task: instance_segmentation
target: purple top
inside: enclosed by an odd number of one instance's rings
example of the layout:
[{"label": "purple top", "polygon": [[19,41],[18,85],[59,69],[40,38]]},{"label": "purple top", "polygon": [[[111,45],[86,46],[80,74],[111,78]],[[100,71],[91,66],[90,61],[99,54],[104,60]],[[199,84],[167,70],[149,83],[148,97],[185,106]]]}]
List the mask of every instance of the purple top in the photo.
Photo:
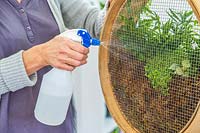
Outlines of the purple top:
[{"label": "purple top", "polygon": [[[0,59],[4,58],[16,53],[21,50],[25,50],[30,48],[35,45],[43,43],[53,38],[54,36],[59,34],[59,29],[57,24],[53,16],[46,0],[23,0],[20,5],[16,0],[0,0]],[[44,74],[51,69],[47,67],[37,72],[38,80],[35,86],[31,87],[27,87],[17,91],[13,93],[11,92],[2,95],[0,102],[0,133],[72,133],[73,125],[73,109],[71,105],[70,105],[67,117],[65,121],[62,125],[58,126],[47,126],[37,121],[34,116],[34,109],[36,102],[42,78],[43,74]]]}]

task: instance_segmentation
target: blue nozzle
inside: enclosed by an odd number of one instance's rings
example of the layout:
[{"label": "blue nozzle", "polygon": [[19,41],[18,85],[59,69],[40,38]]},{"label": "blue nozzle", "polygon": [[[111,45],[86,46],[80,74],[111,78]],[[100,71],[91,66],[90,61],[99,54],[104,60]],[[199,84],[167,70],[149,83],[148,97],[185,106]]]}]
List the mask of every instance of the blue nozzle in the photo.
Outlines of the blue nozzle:
[{"label": "blue nozzle", "polygon": [[92,38],[91,40],[91,44],[95,46],[99,46],[101,44],[100,40],[96,39],[97,38]]},{"label": "blue nozzle", "polygon": [[83,29],[79,29],[77,33],[77,35],[82,37],[82,45],[88,48],[92,45],[95,46],[99,46],[101,44],[100,40],[96,39],[97,38],[92,38],[88,32],[87,30]]}]

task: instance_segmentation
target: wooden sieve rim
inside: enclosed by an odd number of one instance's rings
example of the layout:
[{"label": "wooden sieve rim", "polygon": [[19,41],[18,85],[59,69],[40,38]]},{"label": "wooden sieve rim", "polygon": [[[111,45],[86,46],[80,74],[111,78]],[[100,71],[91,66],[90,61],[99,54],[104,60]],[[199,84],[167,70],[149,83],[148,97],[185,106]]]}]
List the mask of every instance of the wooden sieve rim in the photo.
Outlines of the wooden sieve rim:
[{"label": "wooden sieve rim", "polygon": [[[199,125],[200,121],[200,101],[199,101],[197,106],[191,118],[186,125],[181,131],[181,133],[200,133],[200,129]],[[197,17],[199,24],[200,22],[200,0],[187,0],[193,11],[196,16],[196,19]]]},{"label": "wooden sieve rim", "polygon": [[200,0],[188,0],[188,2],[193,10],[193,11],[195,14],[200,24]]},{"label": "wooden sieve rim", "polygon": [[[109,110],[112,116],[123,131],[127,133],[139,133],[139,131],[130,124],[127,120],[124,115],[121,111],[117,100],[114,95],[113,90],[113,86],[112,86],[110,74],[108,69],[109,57],[109,48],[104,48],[106,47],[101,46],[99,52],[99,69],[101,85],[103,90],[104,97]],[[120,11],[121,7],[125,4],[127,0],[114,0],[110,6],[110,8],[107,15],[106,20],[102,29],[101,36],[101,41],[105,43],[109,43],[111,35],[112,29],[112,27]],[[181,133],[200,133],[200,126],[199,128],[200,120],[200,102],[199,102],[195,111],[193,115],[189,121],[186,125],[181,131]],[[192,8],[199,22],[200,22],[200,0],[188,0],[188,1]]]},{"label": "wooden sieve rim", "polygon": [[[126,119],[120,110],[120,108],[116,99],[114,95],[112,90],[113,87],[111,82],[110,75],[108,70],[109,56],[109,51],[105,47],[101,46],[99,52],[99,68],[101,85],[102,87],[104,96],[109,110],[112,116],[118,124],[121,129],[125,132],[134,133],[139,132],[135,129],[133,129],[130,123],[128,123]],[[127,0],[114,0],[116,1],[112,1],[112,5],[110,5],[110,8],[108,12],[104,26],[101,33],[101,37],[100,37],[102,42],[106,42],[107,44],[110,39],[110,36],[112,31],[112,27],[118,14],[118,13],[123,5],[126,1]]]}]

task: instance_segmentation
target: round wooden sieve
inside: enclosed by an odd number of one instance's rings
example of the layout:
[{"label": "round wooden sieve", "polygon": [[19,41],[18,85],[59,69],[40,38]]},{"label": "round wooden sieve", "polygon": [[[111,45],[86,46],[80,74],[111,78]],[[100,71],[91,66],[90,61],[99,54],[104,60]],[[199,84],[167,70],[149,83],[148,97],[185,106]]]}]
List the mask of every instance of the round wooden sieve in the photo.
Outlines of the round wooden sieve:
[{"label": "round wooden sieve", "polygon": [[[199,50],[200,40],[199,26],[197,23],[199,16],[199,9],[198,0],[183,0],[115,0],[112,4],[102,31],[101,40],[104,45],[100,47],[99,60],[99,66],[101,83],[108,108],[114,118],[122,130],[127,133],[134,133],[138,132],[145,133],[175,133],[179,132],[192,133],[200,133],[200,111],[199,107],[200,95],[200,62],[198,57],[200,57],[200,48]],[[193,33],[197,34],[194,37]],[[184,18],[178,18],[182,16]]]}]

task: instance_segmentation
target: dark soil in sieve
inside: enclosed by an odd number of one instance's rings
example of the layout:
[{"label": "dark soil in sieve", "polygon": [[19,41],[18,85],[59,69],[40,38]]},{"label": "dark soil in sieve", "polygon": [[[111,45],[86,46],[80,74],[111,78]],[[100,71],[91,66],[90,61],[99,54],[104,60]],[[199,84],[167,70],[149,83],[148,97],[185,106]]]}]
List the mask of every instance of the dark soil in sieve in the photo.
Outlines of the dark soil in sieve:
[{"label": "dark soil in sieve", "polygon": [[200,77],[196,78],[186,78],[175,76],[169,85],[169,95],[165,96],[151,87],[151,83],[145,75],[144,67],[144,63],[137,60],[127,51],[116,47],[111,49],[109,60],[109,70],[111,77],[114,95],[115,95],[121,110],[127,121],[135,128],[142,133],[176,133],[181,131],[186,125],[193,115],[200,99]]}]

